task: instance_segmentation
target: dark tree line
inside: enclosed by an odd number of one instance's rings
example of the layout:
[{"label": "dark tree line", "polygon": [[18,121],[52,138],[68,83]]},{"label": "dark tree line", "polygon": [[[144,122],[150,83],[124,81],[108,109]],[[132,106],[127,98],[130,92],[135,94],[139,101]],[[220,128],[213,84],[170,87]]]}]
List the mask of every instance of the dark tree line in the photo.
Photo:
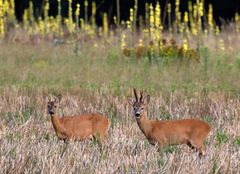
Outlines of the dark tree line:
[{"label": "dark tree line", "polygon": [[[207,9],[210,2],[213,6],[213,13],[214,19],[218,25],[223,21],[230,21],[233,19],[236,12],[240,13],[240,0],[205,0],[205,9]],[[96,17],[96,21],[99,26],[102,22],[102,16],[103,12],[107,12],[111,23],[113,21],[113,16],[116,16],[117,11],[116,8],[116,4],[117,0],[95,0],[97,8]],[[120,12],[121,20],[127,20],[129,16],[129,9],[134,6],[134,0],[119,0],[120,4]],[[15,9],[16,15],[18,20],[21,21],[24,10],[29,7],[29,0],[15,0]],[[45,0],[31,0],[33,4],[34,10],[34,14],[36,18],[43,15],[43,9]],[[151,3],[156,4],[157,0],[138,0],[138,15],[144,15],[145,11],[145,3],[147,2]],[[50,8],[49,15],[56,16],[58,12],[57,0],[49,0]],[[163,16],[164,16],[165,7],[168,2],[172,4],[172,12],[174,12],[175,6],[175,0],[159,0]],[[68,14],[68,0],[61,0],[61,15],[65,18]],[[76,8],[76,4],[80,2],[81,8],[81,12],[80,16],[84,18],[84,0],[73,0],[72,7],[74,11]],[[188,6],[188,0],[180,0],[180,11],[186,11]],[[88,0],[89,4],[88,9],[89,14],[87,15],[90,17],[91,8],[91,4],[93,0]],[[193,3],[197,0],[192,0]],[[174,17],[174,14],[171,15]]]}]

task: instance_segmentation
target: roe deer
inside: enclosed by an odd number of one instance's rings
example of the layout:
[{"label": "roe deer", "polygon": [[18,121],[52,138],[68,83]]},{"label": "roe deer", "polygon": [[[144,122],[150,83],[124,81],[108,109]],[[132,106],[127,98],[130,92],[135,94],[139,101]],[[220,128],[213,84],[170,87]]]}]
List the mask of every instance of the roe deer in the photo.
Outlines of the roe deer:
[{"label": "roe deer", "polygon": [[135,98],[135,101],[128,97],[128,102],[132,105],[134,109],[134,113],[138,126],[149,142],[150,144],[155,145],[159,145],[160,147],[168,145],[173,145],[186,144],[193,149],[198,149],[200,157],[205,155],[205,147],[203,142],[206,137],[210,131],[210,126],[206,122],[196,119],[187,119],[167,121],[153,120],[149,120],[147,117],[147,113],[145,110],[146,105],[150,102],[150,94],[143,98],[143,92],[140,93],[140,98],[138,98],[137,93],[135,87],[133,90]]},{"label": "roe deer", "polygon": [[110,124],[110,121],[105,117],[99,114],[92,113],[80,115],[81,116],[65,116],[61,118],[58,117],[57,112],[58,106],[61,99],[61,98],[60,94],[58,97],[54,97],[54,100],[49,100],[48,98],[48,113],[49,113],[51,117],[51,121],[55,130],[57,137],[61,140],[82,140],[90,138],[100,138],[100,142],[103,143],[105,133]]}]

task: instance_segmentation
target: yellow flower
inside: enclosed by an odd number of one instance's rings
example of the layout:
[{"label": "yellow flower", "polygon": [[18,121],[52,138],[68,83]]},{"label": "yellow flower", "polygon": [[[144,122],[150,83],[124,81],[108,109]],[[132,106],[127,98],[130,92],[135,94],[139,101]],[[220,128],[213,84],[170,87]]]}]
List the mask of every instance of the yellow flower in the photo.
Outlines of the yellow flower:
[{"label": "yellow flower", "polygon": [[197,17],[197,12],[198,14],[197,10],[197,6],[198,5],[194,4],[193,9],[193,18],[196,19]]},{"label": "yellow flower", "polygon": [[85,24],[83,18],[80,18],[80,22],[81,30],[84,31],[85,31]]},{"label": "yellow flower", "polygon": [[218,26],[216,26],[215,33],[217,35],[219,35],[220,30]]},{"label": "yellow flower", "polygon": [[183,51],[187,51],[188,50],[188,46],[187,41],[185,38],[183,41]]},{"label": "yellow flower", "polygon": [[134,18],[134,12],[133,8],[130,8],[130,14],[129,21],[132,22],[133,22]]},{"label": "yellow flower", "polygon": [[126,36],[124,32],[123,32],[121,36],[121,48],[123,51],[126,47],[126,40],[125,42]]},{"label": "yellow flower", "polygon": [[0,0],[0,36],[1,38],[4,34],[4,11],[3,4],[3,0]]},{"label": "yellow flower", "polygon": [[209,4],[208,17],[208,23],[210,30],[213,30],[213,9],[211,4]]},{"label": "yellow flower", "polygon": [[150,19],[149,23],[150,21],[150,26],[152,26],[153,28],[154,24],[154,13],[152,4],[151,3],[149,7],[150,11]]},{"label": "yellow flower", "polygon": [[87,7],[88,5],[88,0],[85,0],[84,2],[84,6]]},{"label": "yellow flower", "polygon": [[168,3],[167,10],[167,11],[170,15],[171,11],[171,3]]},{"label": "yellow flower", "polygon": [[155,27],[158,28],[160,27],[161,23],[161,18],[160,20],[161,13],[161,9],[159,3],[157,2],[155,9]]},{"label": "yellow flower", "polygon": [[201,1],[199,4],[199,15],[202,17],[204,13],[203,3]]},{"label": "yellow flower", "polygon": [[114,20],[114,24],[117,25],[117,17],[115,16],[113,18]]},{"label": "yellow flower", "polygon": [[139,39],[138,45],[135,50],[135,54],[137,59],[141,58],[144,54],[145,52],[145,47],[144,47],[142,39]]},{"label": "yellow flower", "polygon": [[103,16],[103,31],[105,38],[108,34],[108,26],[107,13],[104,13]]},{"label": "yellow flower", "polygon": [[94,0],[92,3],[92,15],[95,16],[96,14],[96,2]]},{"label": "yellow flower", "polygon": [[80,15],[80,4],[78,4],[76,5],[77,9],[76,7],[76,12],[75,13],[77,17]]},{"label": "yellow flower", "polygon": [[220,39],[219,42],[218,48],[223,51],[225,50],[225,45],[223,39]]},{"label": "yellow flower", "polygon": [[187,23],[188,23],[189,20],[188,16],[188,12],[184,12],[184,22]]}]

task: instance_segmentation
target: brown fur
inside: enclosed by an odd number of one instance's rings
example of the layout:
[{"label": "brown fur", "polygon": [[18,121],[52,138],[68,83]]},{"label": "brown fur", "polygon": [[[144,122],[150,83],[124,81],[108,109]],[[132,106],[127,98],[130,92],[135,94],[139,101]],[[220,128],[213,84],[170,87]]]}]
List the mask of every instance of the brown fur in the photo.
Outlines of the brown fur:
[{"label": "brown fur", "polygon": [[81,116],[65,116],[61,118],[60,119],[56,113],[60,99],[55,99],[55,101],[48,101],[48,111],[51,116],[51,121],[53,125],[55,131],[58,138],[62,140],[82,140],[92,138],[99,138],[101,142],[102,144],[105,136],[105,133],[110,124],[110,122],[107,118],[102,115],[93,113],[80,115]]},{"label": "brown fur", "polygon": [[139,101],[136,94],[136,90],[134,88],[134,94],[137,101],[133,101],[129,98],[129,102],[134,108],[137,123],[140,129],[145,136],[148,140],[150,144],[154,145],[158,144],[161,147],[168,145],[173,145],[186,144],[193,149],[198,149],[200,156],[204,155],[206,150],[203,142],[207,136],[211,129],[209,125],[205,122],[197,119],[191,119],[173,120],[169,121],[149,120],[146,113],[145,108],[148,103],[150,99],[149,94],[144,100],[141,91],[141,96]]}]

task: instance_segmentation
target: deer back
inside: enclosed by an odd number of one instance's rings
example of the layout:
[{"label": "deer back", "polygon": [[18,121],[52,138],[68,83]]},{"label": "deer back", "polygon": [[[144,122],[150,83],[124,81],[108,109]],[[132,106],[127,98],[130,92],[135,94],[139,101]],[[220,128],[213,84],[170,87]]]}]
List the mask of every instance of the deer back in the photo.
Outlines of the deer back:
[{"label": "deer back", "polygon": [[64,127],[70,132],[71,136],[73,136],[78,137],[83,139],[88,138],[94,135],[95,134],[99,133],[99,134],[103,133],[104,134],[106,132],[101,132],[101,130],[106,130],[104,129],[108,127],[108,119],[105,117],[101,115],[95,114],[83,114],[85,115],[75,116],[65,116],[61,118],[61,122]]}]

